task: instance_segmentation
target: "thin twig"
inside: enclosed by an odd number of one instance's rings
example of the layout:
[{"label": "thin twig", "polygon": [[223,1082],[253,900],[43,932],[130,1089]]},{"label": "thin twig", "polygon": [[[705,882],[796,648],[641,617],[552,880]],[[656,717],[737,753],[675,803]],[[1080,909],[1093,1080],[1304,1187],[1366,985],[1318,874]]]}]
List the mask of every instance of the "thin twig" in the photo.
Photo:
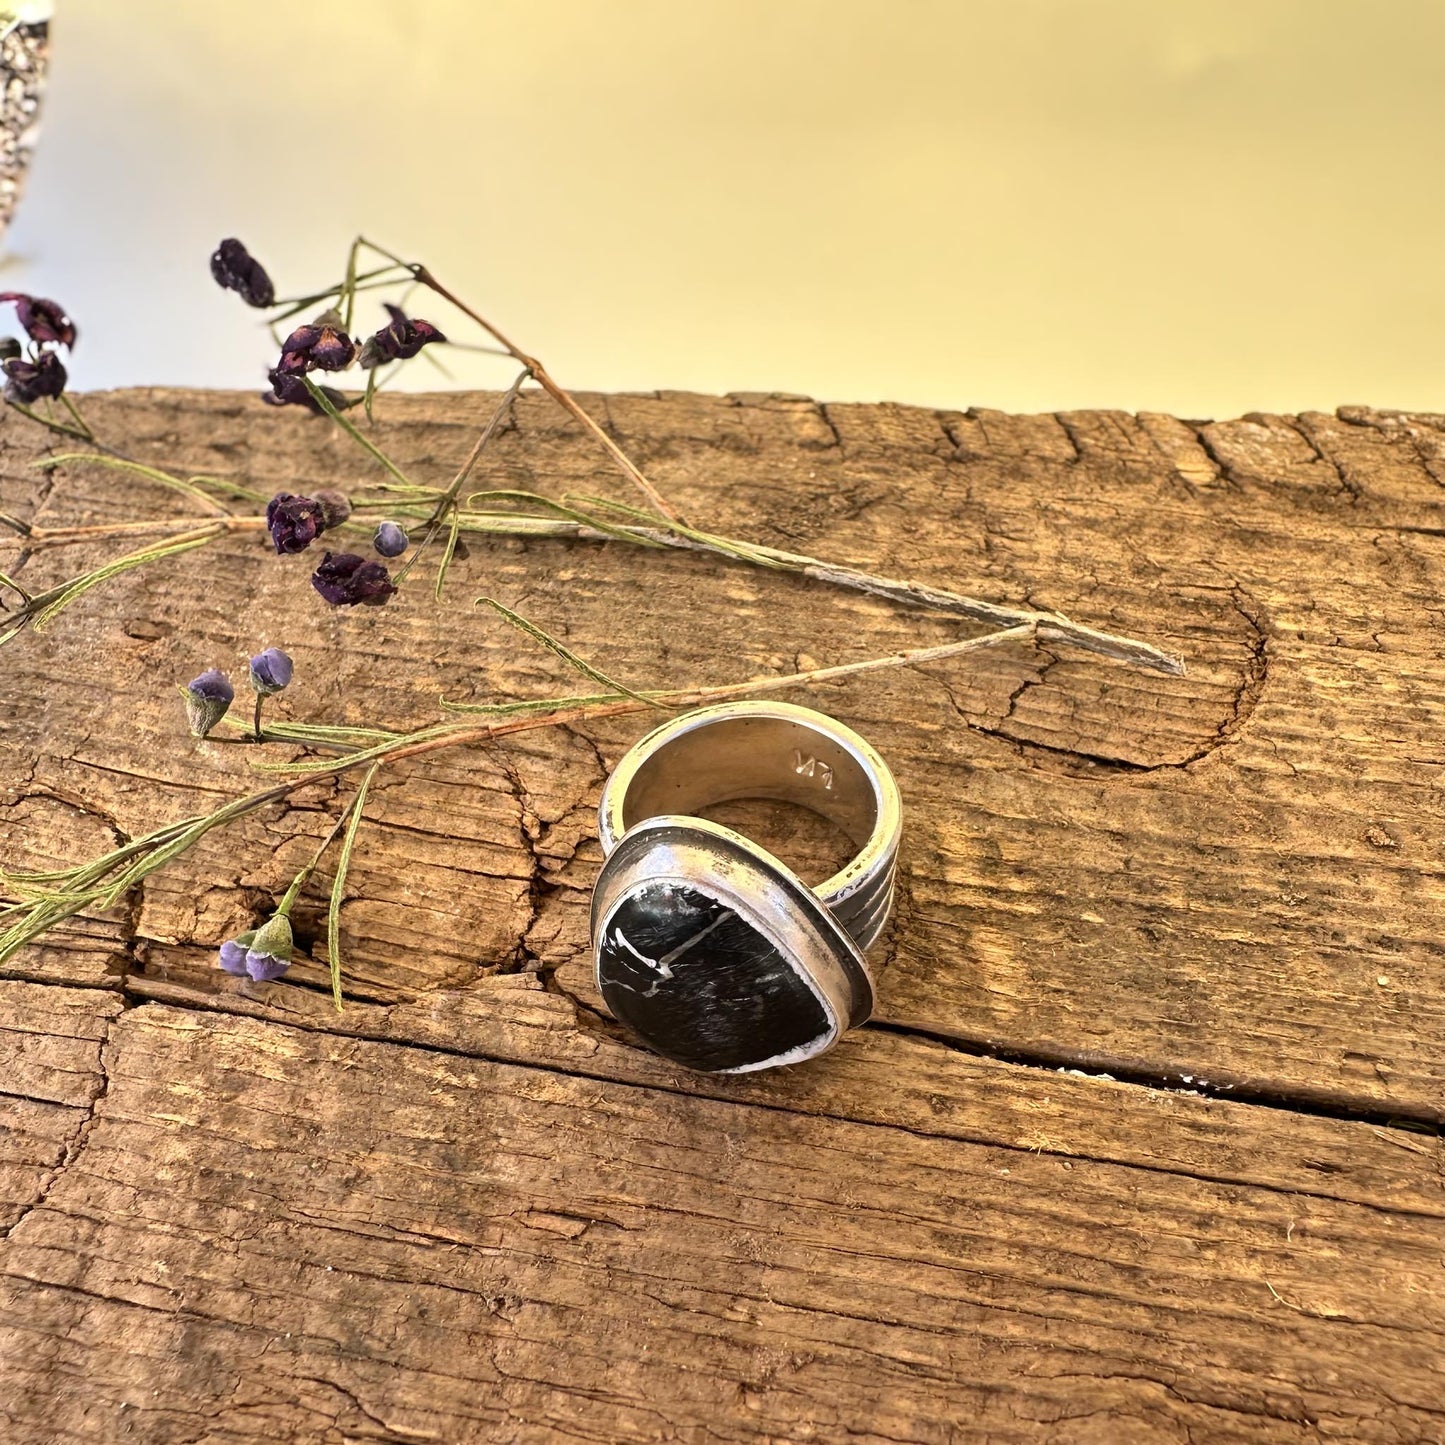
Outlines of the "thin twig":
[{"label": "thin twig", "polygon": [[344,828],[355,806],[356,801],[354,797],[337,818],[328,832],[314,851],[310,859],[297,875],[276,905],[275,912],[287,913],[305,885],[316,871],[327,850]]},{"label": "thin twig", "polygon": [[196,527],[193,522],[187,530],[169,536],[166,540],[113,560],[90,572],[29,597],[22,607],[9,613],[5,625],[18,624],[5,633],[0,642],[7,641],[17,635],[27,621],[37,631],[73,600],[113,576],[136,567],[206,545],[229,530],[224,518]]},{"label": "thin twig", "polygon": [[[1178,656],[1141,641],[1089,627],[1063,615],[1009,607],[920,582],[879,576],[854,568],[753,543],[698,533],[684,536],[662,527],[573,520],[584,515],[568,509],[572,516],[523,514],[514,512],[460,512],[456,518],[462,532],[601,542],[621,539],[644,545],[707,553],[731,561],[761,561],[781,571],[908,605],[1001,627],[1036,624],[1040,638],[1169,675],[1184,675],[1186,665]],[[30,550],[145,532],[160,536],[191,532],[195,524],[188,519],[164,523],[121,523],[65,529],[31,529],[24,544]],[[264,517],[232,517],[213,523],[219,533],[262,531],[266,525]],[[539,496],[536,505],[558,506]],[[393,510],[400,516],[408,509],[402,504]]]},{"label": "thin twig", "polygon": [[623,533],[640,542],[682,550],[704,552],[730,560],[760,560],[780,570],[904,604],[1001,627],[1036,625],[1041,639],[1073,645],[1087,651],[1170,675],[1184,675],[1184,660],[1150,644],[1079,624],[1061,614],[1008,607],[924,583],[870,574],[859,569],[765,546],[697,533],[685,537],[660,526],[601,527],[554,516],[538,517],[501,512],[462,514],[462,529],[502,534],[604,541]]},{"label": "thin twig", "polygon": [[[158,538],[188,533],[196,529],[198,520],[193,517],[145,522],[112,523],[60,528],[32,528],[26,539],[26,550],[36,552],[48,548],[139,535],[152,535]],[[208,522],[206,528],[217,536],[267,530],[264,516],[239,517],[227,515]]]},{"label": "thin twig", "polygon": [[553,379],[539,360],[522,350],[503,333],[436,279],[424,264],[406,262],[386,249],[362,238],[369,248],[399,265],[408,266],[416,280],[449,302],[494,338],[507,353],[523,365],[543,389],[560,405],[590,432],[628,479],[642,491],[654,509],[671,521],[680,519],[647,478],[598,423]]},{"label": "thin twig", "polygon": [[[480,724],[448,724],[426,729],[324,763],[297,766],[296,776],[225,804],[211,814],[165,826],[81,868],[39,875],[0,875],[0,882],[21,892],[24,901],[0,910],[0,916],[28,907],[28,916],[0,932],[0,962],[36,937],[88,907],[107,907],[214,829],[281,799],[318,778],[340,776],[355,768],[395,762],[444,749],[484,743],[512,734],[549,726],[566,726],[643,711],[661,701],[679,708],[759,695],[894,667],[917,665],[1034,637],[1036,629],[1022,626],[936,647],[916,649],[848,664],[750,679],[740,683],[658,693],[650,697],[613,699],[500,718]],[[68,885],[52,889],[40,887],[46,880]]]},{"label": "thin twig", "polygon": [[[274,303],[281,309],[269,318],[269,324],[274,329],[277,323],[284,321],[322,302],[333,301],[339,297],[344,288],[344,282],[332,286],[323,291],[300,297],[280,298]],[[376,280],[395,268],[395,263],[354,277],[354,293],[387,288],[399,281],[400,277],[389,277],[385,280]]]},{"label": "thin twig", "polygon": [[951,643],[900,652],[866,660],[786,674],[767,675],[735,683],[690,689],[665,690],[560,708],[556,711],[504,717],[484,724],[444,724],[368,748],[330,762],[267,765],[252,764],[263,770],[295,771],[311,778],[333,776],[374,760],[396,761],[451,747],[462,746],[540,727],[570,725],[639,712],[661,705],[686,708],[756,696],[882,670],[931,663],[995,646],[1034,638],[1039,630],[1031,623]]},{"label": "thin twig", "polygon": [[379,765],[374,763],[367,771],[341,819],[349,819],[334,875],[328,902],[328,923],[327,952],[334,1006],[339,1012],[343,1005],[340,942],[340,916],[351,859],[362,819],[365,800]]},{"label": "thin twig", "polygon": [[93,443],[95,439],[93,430],[80,412],[77,405],[69,393],[65,391],[60,399],[77,427],[84,432],[88,439]]},{"label": "thin twig", "polygon": [[331,401],[322,388],[317,385],[308,374],[301,378],[311,397],[326,415],[336,422],[366,451],[376,460],[399,482],[408,488],[415,486],[393,461],[363,434]]},{"label": "thin twig", "polygon": [[83,442],[116,459],[130,462],[134,459],[97,438],[87,423],[82,422],[84,430],[41,415],[25,405],[5,399],[4,405],[55,434]]},{"label": "thin twig", "polygon": [[215,515],[230,516],[228,509],[193,482],[173,475],[162,470],[124,458],[96,452],[86,453],[69,452],[45,457],[34,464],[38,470],[51,471],[63,465],[96,465],[125,471],[145,478],[167,489],[181,493],[201,502]]},{"label": "thin twig", "polygon": [[[504,394],[477,440],[448,487],[437,500],[427,526],[427,531],[410,558],[399,570],[395,580],[399,583],[409,572],[434,538],[449,514],[457,510],[456,502],[462,488],[482,453],[509,414],[516,399],[531,373],[523,369]],[[438,572],[436,593],[439,597],[447,566],[454,551],[457,529],[454,522],[446,555]]]},{"label": "thin twig", "polygon": [[4,404],[21,415],[56,434],[67,436],[73,439],[93,444],[95,440],[93,434],[43,416],[21,403],[5,398]]},{"label": "thin twig", "polygon": [[3,571],[0,571],[0,585],[4,585],[9,587],[19,594],[23,602],[28,603],[33,602],[33,595],[24,587]]}]

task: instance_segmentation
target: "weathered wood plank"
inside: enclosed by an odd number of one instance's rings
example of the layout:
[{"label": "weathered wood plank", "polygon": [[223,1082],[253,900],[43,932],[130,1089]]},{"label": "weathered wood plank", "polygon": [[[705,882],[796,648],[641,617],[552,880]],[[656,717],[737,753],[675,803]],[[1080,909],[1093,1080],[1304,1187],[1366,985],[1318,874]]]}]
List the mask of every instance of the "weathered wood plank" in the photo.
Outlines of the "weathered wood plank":
[{"label": "weathered wood plank", "polygon": [[[149,1003],[109,1024],[104,1087],[82,1147],[0,1247],[0,1419],[15,1442],[343,1440],[681,1440],[1432,1441],[1445,1429],[1445,1311],[1435,1288],[1445,1231],[1432,1146],[1401,1149],[1367,1126],[1040,1073],[874,1032],[811,1068],[773,1079],[658,1087]],[[365,1013],[389,1026],[456,1037],[534,1004],[554,1012],[544,1058],[567,1046],[557,999],[499,979],[465,995]],[[1043,1081],[1081,1128],[1155,1158],[1127,1165],[1013,1138],[1016,1104]],[[1221,1182],[1177,1167],[1225,1119],[1232,1167],[1271,1183]],[[574,1058],[591,1043],[604,1068],[660,1064],[571,1029]],[[876,1109],[910,1111],[923,1127],[842,1118],[874,1097]],[[864,1088],[858,1060],[881,1049],[896,1089]],[[971,1071],[1021,1077],[1024,1092],[962,1089]],[[39,1027],[64,989],[19,985]],[[1361,1159],[1340,1198],[1328,1162]],[[935,1128],[917,1113],[933,1086]]]},{"label": "weathered wood plank", "polygon": [[[1440,420],[1369,412],[1193,425],[1110,413],[1038,418],[674,395],[593,399],[671,497],[708,526],[1006,600],[1026,600],[1183,650],[1191,675],[1164,680],[1068,653],[1022,650],[821,690],[807,698],[865,732],[897,767],[910,819],[900,907],[880,1004],[883,1020],[1005,1051],[1401,1116],[1440,1119],[1445,1091],[1445,991],[1439,966],[1442,664],[1438,642],[1445,507]],[[257,542],[192,556],[119,581],[10,654],[0,718],[0,845],[79,855],[94,846],[80,827],[131,834],[250,784],[242,748],[193,747],[180,736],[171,684],[268,644],[285,645],[300,665],[286,708],[306,718],[424,722],[436,696],[545,695],[561,675],[468,604],[493,591],[634,684],[690,683],[861,656],[956,635],[952,625],[789,579],[694,557],[539,543],[473,544],[441,612],[419,591],[379,613],[327,614],[307,591],[307,559],[275,559]],[[598,860],[589,817],[604,771],[642,726],[631,721],[527,740],[380,778],[343,920],[356,995],[385,1002],[514,967],[539,967],[585,998],[585,895]],[[335,800],[321,788],[217,838],[145,889],[133,911],[68,967],[65,947],[21,961],[25,974],[95,982],[117,969],[145,976],[148,941],[211,946],[265,908],[325,829]],[[369,470],[329,427],[239,398],[135,391],[90,400],[99,427],[152,458],[279,488],[364,481]],[[163,503],[111,475],[72,467],[42,486],[23,470],[43,439],[8,419],[0,508],[51,522],[103,519]],[[528,400],[488,463],[488,483],[591,492],[613,485],[596,455],[544,402]],[[485,398],[389,398],[378,435],[417,476],[447,475]],[[77,564],[75,552],[30,561],[37,583]]]},{"label": "weathered wood plank", "polygon": [[123,1007],[116,993],[74,989],[42,990],[32,985],[0,980],[0,1240],[43,1198],[79,1146],[105,1082],[99,1054],[111,1022]]},{"label": "weathered wood plank", "polygon": [[632,1046],[610,1022],[579,1009],[570,998],[545,990],[535,976],[512,974],[484,980],[464,991],[434,991],[410,1004],[349,1006],[340,1016],[319,990],[230,989],[223,981],[209,991],[149,976],[133,981],[138,995],[175,1006],[236,1014],[296,1027],[522,1065],[675,1093],[881,1125],[959,1141],[1126,1165],[1308,1197],[1315,1196],[1445,1218],[1445,1143],[1437,1136],[1236,1103],[1187,1089],[1152,1089],[1070,1070],[1020,1066],[913,1035],[875,1029],[852,1033],[837,1050],[813,1065],[738,1077],[697,1075]]}]

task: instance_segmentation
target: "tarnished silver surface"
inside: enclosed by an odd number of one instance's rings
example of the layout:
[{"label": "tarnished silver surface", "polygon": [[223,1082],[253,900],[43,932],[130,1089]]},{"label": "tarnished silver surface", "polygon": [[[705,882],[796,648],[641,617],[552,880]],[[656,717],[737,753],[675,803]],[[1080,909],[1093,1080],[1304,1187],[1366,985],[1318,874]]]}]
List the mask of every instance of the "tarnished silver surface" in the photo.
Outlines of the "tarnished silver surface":
[{"label": "tarnished silver surface", "polygon": [[[863,953],[881,935],[891,909],[902,809],[892,774],[877,753],[853,731],[810,709],[774,702],[738,702],[703,709],[669,721],[641,740],[625,755],[605,786],[599,809],[599,833],[606,859],[592,899],[592,937],[598,985],[611,1010],[650,1046],[690,1067],[719,1072],[744,1072],[799,1061],[824,1052],[871,1013],[875,990]],[[853,861],[814,890],[783,863],[751,840],[695,814],[710,805],[740,798],[778,798],[830,818],[859,845]]]}]

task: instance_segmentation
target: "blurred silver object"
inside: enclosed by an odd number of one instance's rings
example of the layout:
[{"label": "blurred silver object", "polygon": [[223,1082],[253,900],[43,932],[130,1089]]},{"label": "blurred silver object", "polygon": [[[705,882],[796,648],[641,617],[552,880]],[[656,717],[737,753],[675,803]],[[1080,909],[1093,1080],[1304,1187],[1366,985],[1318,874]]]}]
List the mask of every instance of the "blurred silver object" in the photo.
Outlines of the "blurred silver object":
[{"label": "blurred silver object", "polygon": [[0,5],[0,73],[3,77],[3,95],[0,99],[0,236],[7,228],[19,200],[39,125],[40,101],[48,68],[50,25],[53,8],[52,0],[32,0],[28,3]]}]

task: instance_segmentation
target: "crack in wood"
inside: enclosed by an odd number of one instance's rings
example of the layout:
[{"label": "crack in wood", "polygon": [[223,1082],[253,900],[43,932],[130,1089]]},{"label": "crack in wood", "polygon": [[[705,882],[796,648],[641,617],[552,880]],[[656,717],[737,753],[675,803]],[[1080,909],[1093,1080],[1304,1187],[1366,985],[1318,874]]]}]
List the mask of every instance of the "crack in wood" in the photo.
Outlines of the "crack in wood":
[{"label": "crack in wood", "polygon": [[[105,1164],[71,1183],[44,1232],[29,1228],[0,1251],[1,1328],[22,1385],[10,1412],[24,1431],[42,1404],[31,1387],[88,1367],[80,1396],[97,1415],[140,1393],[131,1429],[223,1420],[238,1440],[318,1438],[354,1409],[351,1432],[457,1439],[481,1416],[538,1422],[590,1415],[600,1439],[683,1428],[695,1408],[727,1442],[792,1437],[791,1418],[825,1423],[829,1433],[937,1445],[909,1422],[964,1419],[1027,1432],[1096,1417],[1107,1439],[1136,1421],[1207,1440],[1233,1416],[1233,1429],[1318,1422],[1367,1442],[1422,1439],[1443,1412],[1430,1391],[1441,1323],[1419,1297],[1436,1258],[1445,1208],[1436,1214],[1396,1197],[1386,1177],[1367,1181],[1367,1198],[997,1139],[966,1107],[953,1115],[955,1133],[818,1110],[823,1098],[725,1095],[766,1081],[714,1083],[711,1096],[650,1072],[628,1080],[570,1068],[495,1063],[432,1045],[387,1039],[347,1046],[309,1027],[224,1018],[198,1029],[186,1011],[147,1002],[125,1014],[107,1052]],[[861,1391],[843,1432],[827,1413],[841,1389]],[[191,1189],[173,1191],[167,1173],[191,1160]],[[267,1401],[260,1436],[238,1417]]]},{"label": "crack in wood", "polygon": [[1445,1129],[1445,1108],[1400,1106],[1382,1110],[1346,1096],[1309,1092],[1232,1075],[1229,1071],[1211,1070],[1215,1077],[1206,1079],[1184,1065],[1163,1069],[1136,1061],[1123,1060],[1095,1050],[1061,1047],[1024,1049],[910,1024],[874,1019],[866,1027],[905,1037],[923,1039],[973,1056],[1051,1072],[1070,1072],[1140,1087],[1304,1115],[1364,1123],[1401,1132],[1424,1125],[1437,1139]]},{"label": "crack in wood", "polygon": [[127,1010],[104,1021],[102,1038],[97,1043],[95,1069],[96,1078],[89,1101],[83,1110],[74,1131],[62,1144],[55,1162],[42,1178],[35,1196],[21,1207],[19,1212],[9,1224],[0,1228],[0,1243],[8,1240],[33,1213],[44,1207],[51,1194],[67,1172],[73,1168],[82,1155],[95,1124],[100,1107],[108,1092],[110,1079],[107,1056],[114,1026]]}]

